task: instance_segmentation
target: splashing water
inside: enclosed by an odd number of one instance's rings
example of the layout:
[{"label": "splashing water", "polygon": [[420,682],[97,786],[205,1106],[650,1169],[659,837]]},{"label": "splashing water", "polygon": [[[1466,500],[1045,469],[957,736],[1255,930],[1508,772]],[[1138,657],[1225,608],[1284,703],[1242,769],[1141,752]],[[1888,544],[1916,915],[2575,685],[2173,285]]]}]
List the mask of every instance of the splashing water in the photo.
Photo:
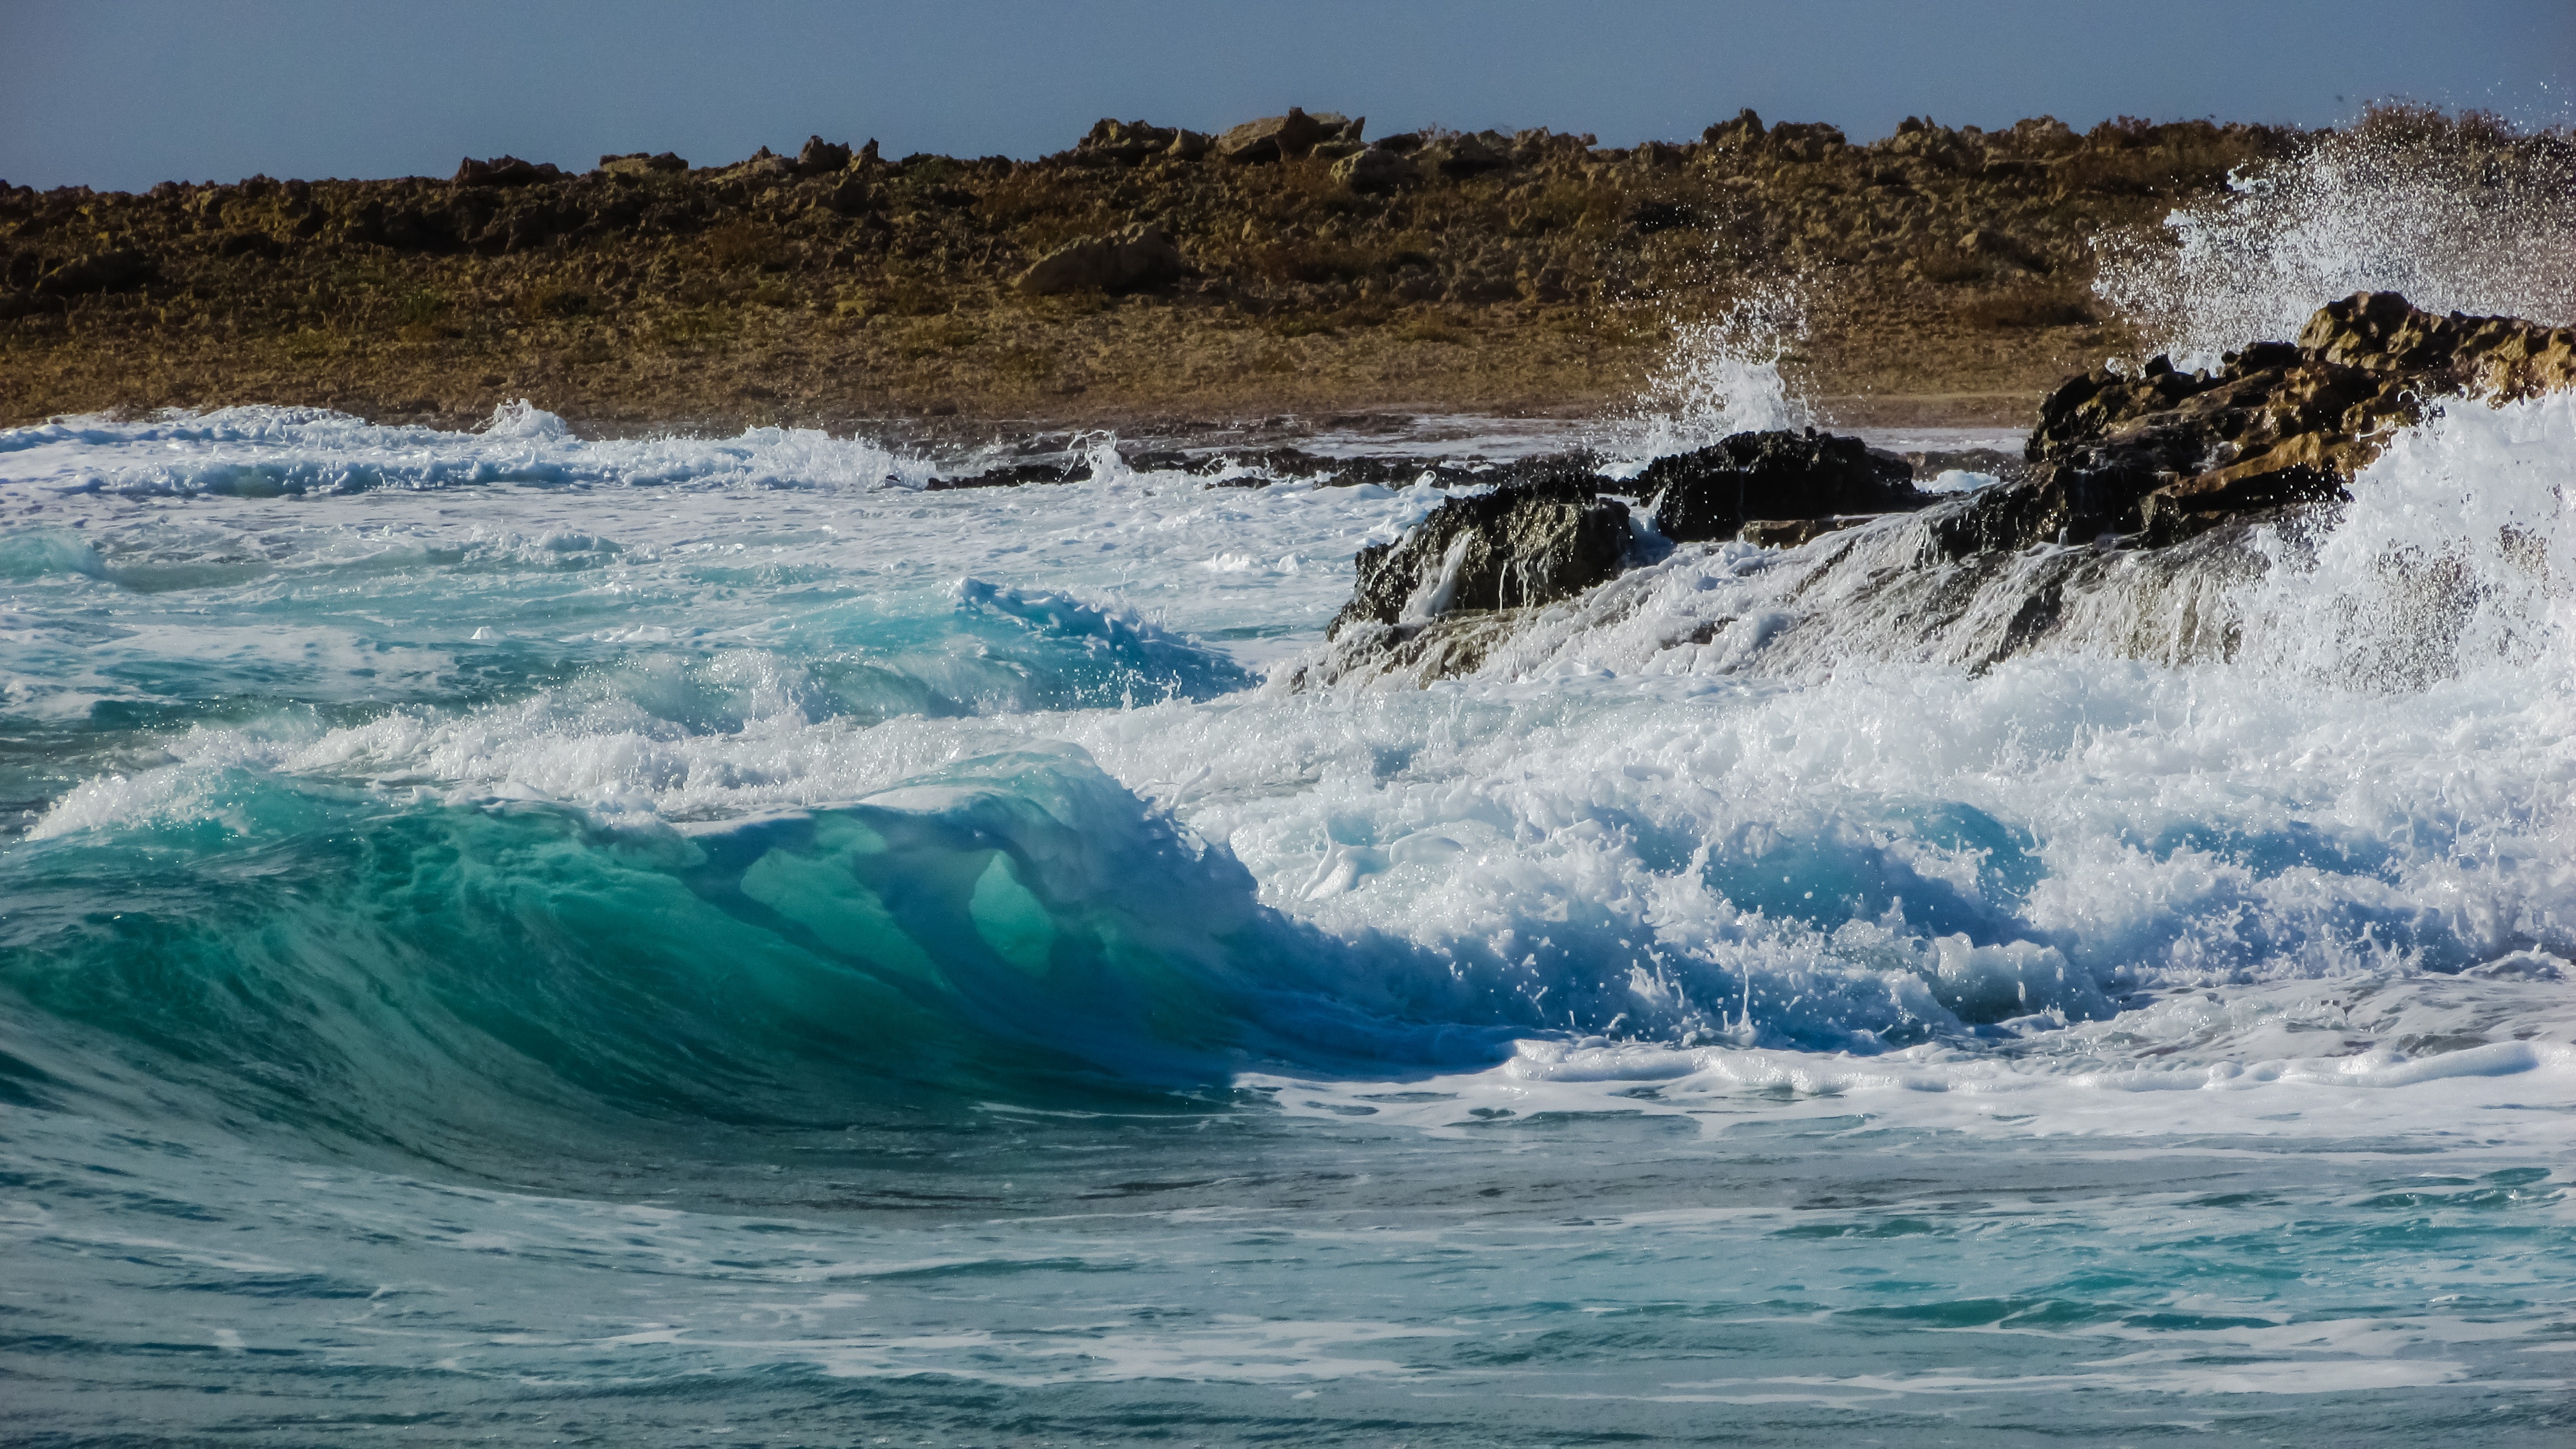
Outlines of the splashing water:
[{"label": "splashing water", "polygon": [[1674,324],[1673,343],[1664,363],[1644,387],[1630,423],[1609,449],[1617,460],[1611,475],[1631,474],[1655,458],[1705,447],[1737,432],[1803,428],[1816,422],[1812,407],[1785,380],[1780,365],[1808,330],[1811,304],[1798,285],[1785,282],[1747,292],[1714,319]]},{"label": "splashing water", "polygon": [[2144,354],[2165,353],[2186,370],[2216,367],[2221,353],[2252,341],[2293,339],[2316,307],[2363,290],[2397,291],[2427,311],[2516,316],[2556,325],[2576,320],[2576,171],[2552,148],[2476,144],[2482,133],[2467,125],[2431,135],[2367,121],[2352,131],[2329,135],[2303,154],[2231,177],[2227,193],[2171,212],[2158,233],[2104,239],[2096,293],[2139,325]]}]

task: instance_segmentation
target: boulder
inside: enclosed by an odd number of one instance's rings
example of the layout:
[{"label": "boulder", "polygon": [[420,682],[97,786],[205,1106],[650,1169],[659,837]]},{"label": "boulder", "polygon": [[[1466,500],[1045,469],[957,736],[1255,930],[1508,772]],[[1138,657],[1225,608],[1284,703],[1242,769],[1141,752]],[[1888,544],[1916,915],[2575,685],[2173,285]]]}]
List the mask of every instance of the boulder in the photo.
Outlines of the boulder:
[{"label": "boulder", "polygon": [[2183,373],[2158,356],[2133,377],[2101,368],[2067,381],[2047,398],[2025,452],[2031,475],[2012,487],[1987,490],[1934,531],[1954,555],[2052,542],[2089,543],[2106,534],[2164,545],[2229,521],[2259,518],[2346,497],[2345,485],[2398,428],[2420,421],[2426,401],[2452,395],[2502,399],[2576,386],[2576,328],[2550,328],[2517,319],[2424,313],[2394,293],[2360,293],[2314,313],[2295,343],[2261,342],[2225,356],[2217,373]]},{"label": "boulder", "polygon": [[1411,626],[1455,612],[1540,605],[1569,598],[1617,575],[1628,562],[1632,538],[1625,504],[1597,496],[1602,479],[1576,468],[1552,476],[1508,485],[1482,495],[1449,499],[1396,543],[1365,546],[1356,557],[1356,590],[1329,630],[1335,636],[1356,625]]},{"label": "boulder", "polygon": [[613,155],[603,154],[598,169],[605,174],[640,177],[658,174],[686,172],[689,163],[673,153],[666,151],[657,155],[640,152]]},{"label": "boulder", "polygon": [[1183,133],[1174,128],[1158,127],[1144,121],[1121,122],[1111,118],[1103,118],[1076,144],[1072,156],[1077,162],[1095,165],[1112,164],[1133,165],[1153,157],[1170,154]]},{"label": "boulder", "polygon": [[514,156],[504,156],[480,160],[465,157],[451,182],[458,187],[510,187],[560,179],[564,173],[551,163],[530,163]]},{"label": "boulder", "polygon": [[1937,499],[1914,489],[1907,460],[1871,451],[1860,439],[1807,431],[1742,432],[1694,452],[1657,459],[1634,480],[1636,495],[1648,498],[1659,532],[1676,543],[1735,537],[1754,521],[1763,521],[1775,537],[1787,522],[1921,509]]},{"label": "boulder", "polygon": [[1284,116],[1264,118],[1233,127],[1215,139],[1213,150],[1223,159],[1250,164],[1296,159],[1307,155],[1319,144],[1331,141],[1359,142],[1366,118],[1354,120],[1333,112],[1310,114],[1292,106]]},{"label": "boulder", "polygon": [[1087,238],[1070,243],[1036,262],[1017,279],[1016,286],[1025,295],[1039,296],[1089,290],[1124,292],[1177,279],[1188,269],[1185,260],[1164,230],[1140,223],[1108,238]]},{"label": "boulder", "polygon": [[1420,177],[1420,167],[1409,157],[1396,151],[1377,147],[1371,147],[1346,156],[1332,163],[1331,175],[1355,192],[1380,193],[1391,191],[1413,182]]},{"label": "boulder", "polygon": [[848,144],[826,142],[818,135],[812,135],[800,150],[793,167],[797,174],[807,176],[823,175],[840,172],[850,166],[852,151]]}]

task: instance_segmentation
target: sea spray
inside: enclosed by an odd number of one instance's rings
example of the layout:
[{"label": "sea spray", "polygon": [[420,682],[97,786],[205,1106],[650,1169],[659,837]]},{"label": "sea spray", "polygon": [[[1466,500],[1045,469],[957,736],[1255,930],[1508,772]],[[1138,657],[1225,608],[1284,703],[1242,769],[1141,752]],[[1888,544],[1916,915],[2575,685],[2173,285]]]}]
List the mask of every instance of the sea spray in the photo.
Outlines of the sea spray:
[{"label": "sea spray", "polygon": [[1626,418],[1614,424],[1608,445],[1614,476],[1629,476],[1655,458],[1704,447],[1736,432],[1801,428],[1815,423],[1816,413],[1781,370],[1784,362],[1811,325],[1812,304],[1805,285],[1792,279],[1759,286],[1736,297],[1714,317],[1670,322],[1672,340],[1662,362],[1645,384]]},{"label": "sea spray", "polygon": [[2358,291],[2395,291],[2429,311],[2516,316],[2554,326],[2576,321],[2576,175],[2564,146],[2513,144],[2508,134],[2473,116],[2456,121],[2400,109],[2374,112],[2350,130],[2323,133],[2290,158],[2241,168],[2221,194],[2177,208],[2157,231],[2107,237],[2099,242],[2095,293],[2139,328],[2142,356],[2164,353],[2185,370],[2216,368],[2222,352],[2259,340],[2290,340],[2315,308]]}]

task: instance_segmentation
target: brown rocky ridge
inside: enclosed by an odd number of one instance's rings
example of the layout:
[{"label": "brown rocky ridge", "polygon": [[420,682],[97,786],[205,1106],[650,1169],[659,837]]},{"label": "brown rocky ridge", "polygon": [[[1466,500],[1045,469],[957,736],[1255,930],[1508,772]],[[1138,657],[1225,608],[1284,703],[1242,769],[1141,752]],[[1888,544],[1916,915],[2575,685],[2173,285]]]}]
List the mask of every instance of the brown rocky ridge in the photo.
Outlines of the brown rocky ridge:
[{"label": "brown rocky ridge", "polygon": [[[2110,122],[2081,134],[2044,117],[1992,132],[1915,121],[1863,145],[1822,124],[1767,125],[1749,112],[1690,141],[1611,148],[1549,130],[1368,136],[1363,119],[1294,111],[1215,135],[1106,120],[1070,149],[1035,161],[908,156],[826,142],[706,168],[669,154],[608,156],[581,173],[509,156],[464,162],[452,177],[157,185],[144,195],[0,187],[0,425],[69,412],[258,402],[333,406],[375,418],[468,423],[521,396],[593,430],[784,423],[837,426],[928,415],[1097,423],[1385,409],[1590,413],[1631,398],[1665,355],[1672,329],[1790,277],[1812,301],[1812,330],[1785,363],[1840,418],[2020,419],[2055,380],[2130,347],[2130,334],[2088,292],[2096,239],[2215,192],[2232,169],[2293,157],[2331,133],[2234,124]],[[2557,139],[2409,111],[2361,123],[2484,166],[2558,165]]]}]

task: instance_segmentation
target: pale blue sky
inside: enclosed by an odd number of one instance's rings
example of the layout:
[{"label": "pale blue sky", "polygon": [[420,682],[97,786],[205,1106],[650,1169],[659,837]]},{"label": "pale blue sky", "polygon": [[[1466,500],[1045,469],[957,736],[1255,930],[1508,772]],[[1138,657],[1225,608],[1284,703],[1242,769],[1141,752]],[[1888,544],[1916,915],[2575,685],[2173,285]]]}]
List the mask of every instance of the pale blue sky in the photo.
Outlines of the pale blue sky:
[{"label": "pale blue sky", "polygon": [[1749,104],[1770,119],[1830,120],[1860,140],[1885,134],[1907,113],[1990,127],[2048,112],[2081,128],[2113,114],[2332,123],[2376,97],[2495,109],[2533,125],[2576,120],[2576,0],[2339,0],[2335,3],[1819,0],[1815,3],[1523,3],[1208,3],[961,0],[915,5],[759,0],[727,5],[539,0],[77,0],[0,0],[0,177],[23,184],[141,188],[163,179],[452,173],[459,156],[508,153],[585,168],[603,151],[674,150],[700,164],[737,160],[763,144],[790,151],[810,132],[886,150],[1031,156],[1065,148],[1100,115],[1212,128],[1297,105],[1367,114],[1372,135],[1431,123],[1592,131],[1606,144],[1683,138]]}]

